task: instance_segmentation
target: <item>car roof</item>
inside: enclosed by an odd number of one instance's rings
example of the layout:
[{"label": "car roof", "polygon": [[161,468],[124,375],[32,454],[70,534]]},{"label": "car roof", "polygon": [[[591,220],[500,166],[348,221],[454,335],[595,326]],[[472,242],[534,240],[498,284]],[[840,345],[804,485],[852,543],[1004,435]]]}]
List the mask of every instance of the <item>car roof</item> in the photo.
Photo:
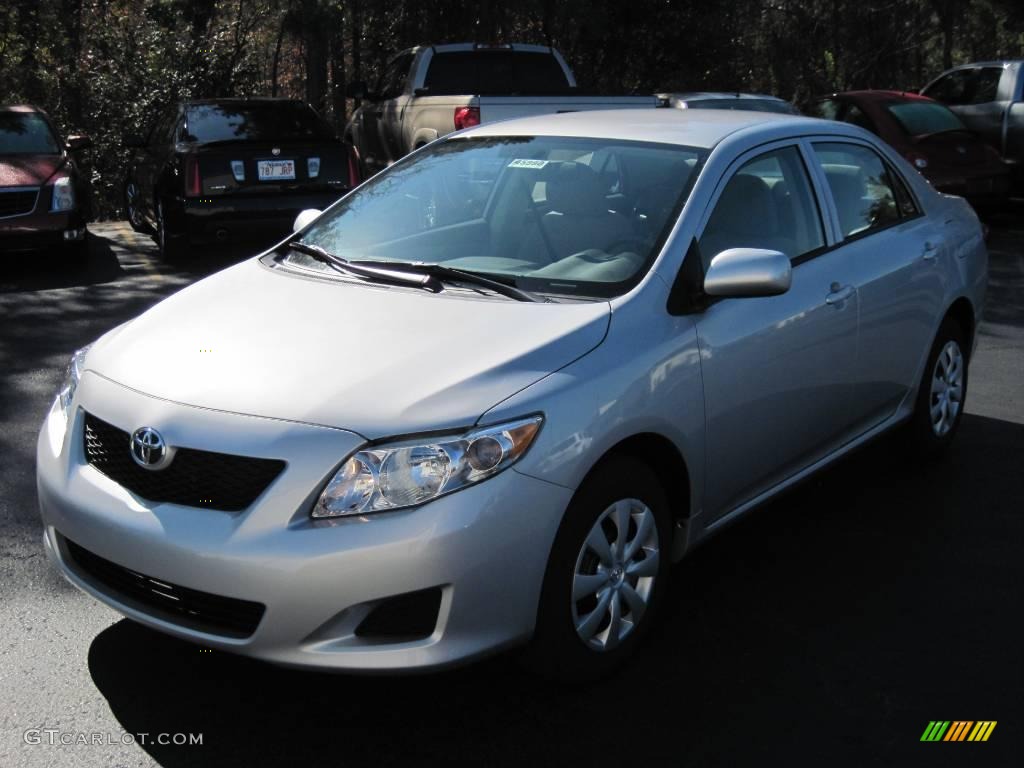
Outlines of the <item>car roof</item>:
[{"label": "car roof", "polygon": [[33,105],[23,104],[19,104],[15,105],[0,105],[0,112],[13,113],[36,113],[46,115],[45,111],[40,108]]},{"label": "car roof", "polygon": [[972,62],[956,66],[949,69],[944,72],[981,67],[1003,67],[1012,64],[1024,62],[1024,59],[1016,58],[1009,58],[1011,59],[992,60]]},{"label": "car roof", "polygon": [[872,90],[858,90],[834,93],[824,98],[839,98],[846,97],[861,101],[880,102],[898,100],[930,102],[935,102],[931,98],[917,93],[904,91],[870,89]]},{"label": "car roof", "polygon": [[785,138],[785,128],[790,127],[793,134],[822,133],[849,134],[843,123],[780,113],[713,109],[689,110],[651,108],[596,111],[581,111],[521,118],[484,124],[459,135],[488,136],[532,136],[536,135],[644,141],[711,149],[726,137],[741,131],[763,127],[774,136]]},{"label": "car roof", "polygon": [[222,98],[188,99],[181,103],[186,106],[213,105],[223,104],[227,105],[260,104],[304,104],[304,102],[298,99],[275,97],[228,97]]},{"label": "car roof", "polygon": [[667,92],[656,94],[660,98],[673,98],[683,101],[695,101],[729,99],[748,100],[746,99],[767,100],[776,101],[784,103],[788,103],[783,99],[774,95],[738,92]]}]

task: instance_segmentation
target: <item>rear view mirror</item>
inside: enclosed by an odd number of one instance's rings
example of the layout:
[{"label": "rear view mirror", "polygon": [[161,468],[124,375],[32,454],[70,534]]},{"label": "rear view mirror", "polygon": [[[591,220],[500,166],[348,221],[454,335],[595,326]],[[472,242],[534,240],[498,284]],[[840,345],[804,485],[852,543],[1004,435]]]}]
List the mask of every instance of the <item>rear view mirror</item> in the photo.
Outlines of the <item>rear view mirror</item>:
[{"label": "rear view mirror", "polygon": [[717,254],[711,261],[704,279],[704,292],[710,296],[729,297],[750,297],[779,295],[788,291],[791,284],[792,272],[789,258],[781,252],[754,248],[731,248]]},{"label": "rear view mirror", "polygon": [[67,150],[72,152],[91,148],[93,145],[91,138],[87,135],[83,134],[77,134],[75,135],[68,135],[66,142],[66,146]]},{"label": "rear view mirror", "polygon": [[129,133],[124,136],[123,141],[124,146],[128,148],[141,148],[146,146],[146,140],[141,134]]},{"label": "rear view mirror", "polygon": [[293,225],[293,231],[298,232],[306,227],[322,213],[322,211],[315,209],[305,209],[298,214]]}]

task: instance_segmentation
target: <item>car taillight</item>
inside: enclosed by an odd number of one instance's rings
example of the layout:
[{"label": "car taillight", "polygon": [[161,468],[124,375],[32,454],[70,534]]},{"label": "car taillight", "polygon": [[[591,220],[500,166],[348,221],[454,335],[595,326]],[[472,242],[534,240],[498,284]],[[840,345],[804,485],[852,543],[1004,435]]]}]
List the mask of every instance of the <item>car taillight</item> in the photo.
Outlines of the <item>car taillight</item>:
[{"label": "car taillight", "polygon": [[455,129],[459,130],[479,125],[481,123],[479,107],[473,107],[463,106],[455,108],[454,113],[454,121]]},{"label": "car taillight", "polygon": [[185,158],[185,195],[189,197],[199,197],[202,193],[202,189],[198,158],[194,156],[190,156]]},{"label": "car taillight", "polygon": [[347,148],[348,166],[348,180],[350,189],[358,186],[361,181],[361,176],[359,168],[359,159],[357,149],[353,146],[349,145]]}]

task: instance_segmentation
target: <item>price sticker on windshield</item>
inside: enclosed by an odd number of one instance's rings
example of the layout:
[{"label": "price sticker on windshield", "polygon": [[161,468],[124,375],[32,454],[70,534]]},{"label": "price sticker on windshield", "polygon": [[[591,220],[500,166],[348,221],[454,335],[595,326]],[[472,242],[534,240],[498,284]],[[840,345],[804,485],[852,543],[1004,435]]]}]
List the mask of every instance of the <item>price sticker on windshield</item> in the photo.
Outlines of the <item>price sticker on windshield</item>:
[{"label": "price sticker on windshield", "polygon": [[508,168],[516,168],[539,169],[543,168],[547,165],[549,161],[536,159],[515,159],[508,164]]}]

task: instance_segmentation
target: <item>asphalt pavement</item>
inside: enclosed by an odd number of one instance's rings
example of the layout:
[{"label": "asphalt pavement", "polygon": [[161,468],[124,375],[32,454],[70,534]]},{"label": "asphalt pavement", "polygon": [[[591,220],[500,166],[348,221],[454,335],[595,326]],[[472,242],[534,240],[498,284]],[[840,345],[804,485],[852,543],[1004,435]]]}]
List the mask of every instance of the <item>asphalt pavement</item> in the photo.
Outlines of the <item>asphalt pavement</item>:
[{"label": "asphalt pavement", "polygon": [[[78,266],[44,256],[16,263],[0,261],[0,766],[306,766],[447,765],[511,766],[654,765],[691,766],[1024,766],[1024,211],[1023,207],[992,222],[990,291],[960,434],[946,458],[924,466],[901,453],[898,443],[884,437],[719,535],[676,567],[663,619],[633,663],[613,678],[583,688],[549,685],[524,674],[509,654],[451,672],[401,677],[359,677],[288,670],[203,649],[133,624],[64,583],[43,554],[34,480],[35,438],[72,351],[189,283],[242,256],[208,253],[200,260],[176,267],[159,262],[151,241],[120,224],[94,224],[90,258]],[[921,743],[920,738],[930,720],[997,720],[986,743]],[[201,734],[202,745],[175,745],[174,734]]]}]

